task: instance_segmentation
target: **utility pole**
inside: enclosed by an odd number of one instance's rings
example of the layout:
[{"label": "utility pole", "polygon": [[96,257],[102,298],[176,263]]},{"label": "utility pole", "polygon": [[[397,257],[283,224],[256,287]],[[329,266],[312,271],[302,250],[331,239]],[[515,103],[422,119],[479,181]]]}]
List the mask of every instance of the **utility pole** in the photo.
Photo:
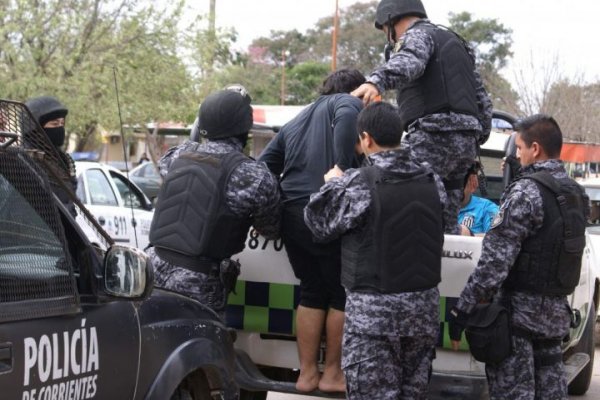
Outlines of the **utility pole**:
[{"label": "utility pole", "polygon": [[332,44],[332,55],[331,70],[332,72],[336,70],[337,60],[337,42],[338,26],[339,22],[338,20],[339,16],[338,9],[338,0],[336,0],[335,5],[335,12],[333,20],[334,27],[333,25]]},{"label": "utility pole", "polygon": [[207,64],[207,76],[212,74],[215,61],[216,57],[216,19],[216,0],[210,0],[209,13],[208,25],[209,49],[209,58]]},{"label": "utility pole", "polygon": [[282,48],[281,55],[281,80],[280,97],[280,101],[281,105],[285,105],[285,79],[286,57],[286,51]]}]

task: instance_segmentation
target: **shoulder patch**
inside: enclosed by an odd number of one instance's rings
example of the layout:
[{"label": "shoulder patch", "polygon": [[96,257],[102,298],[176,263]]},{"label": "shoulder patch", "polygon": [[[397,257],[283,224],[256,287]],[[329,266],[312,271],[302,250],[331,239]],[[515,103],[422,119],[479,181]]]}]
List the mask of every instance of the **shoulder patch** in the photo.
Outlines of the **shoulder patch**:
[{"label": "shoulder patch", "polygon": [[505,212],[504,208],[501,208],[494,218],[490,227],[490,229],[493,229],[503,224],[505,217]]}]

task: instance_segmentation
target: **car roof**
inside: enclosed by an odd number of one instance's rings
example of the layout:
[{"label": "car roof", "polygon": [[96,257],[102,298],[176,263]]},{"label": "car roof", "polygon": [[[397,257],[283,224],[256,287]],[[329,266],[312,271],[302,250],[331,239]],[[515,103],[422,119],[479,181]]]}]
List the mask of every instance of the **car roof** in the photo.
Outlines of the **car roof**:
[{"label": "car roof", "polygon": [[123,174],[120,170],[111,166],[101,163],[97,162],[85,161],[76,161],[75,163],[77,175],[78,174],[82,172],[93,168],[98,169],[104,169],[110,171],[114,171]]},{"label": "car roof", "polygon": [[578,182],[581,186],[585,187],[596,188],[600,188],[600,178],[590,178],[583,180],[579,180]]}]

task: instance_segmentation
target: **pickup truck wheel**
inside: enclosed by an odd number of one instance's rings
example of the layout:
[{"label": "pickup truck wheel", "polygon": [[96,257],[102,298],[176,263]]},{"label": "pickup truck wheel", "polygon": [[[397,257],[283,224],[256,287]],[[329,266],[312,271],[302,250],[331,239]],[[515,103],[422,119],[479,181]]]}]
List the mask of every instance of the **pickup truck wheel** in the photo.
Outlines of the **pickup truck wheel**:
[{"label": "pickup truck wheel", "polygon": [[247,391],[242,389],[241,391],[240,389],[240,400],[266,400],[267,396],[267,392],[265,391],[253,392],[255,391]]},{"label": "pickup truck wheel", "polygon": [[212,400],[213,398],[205,374],[201,372],[197,372],[187,378],[182,382],[180,384],[172,395],[170,400]]},{"label": "pickup truck wheel", "polygon": [[590,362],[586,366],[575,378],[568,386],[568,394],[577,396],[585,394],[590,386],[593,370],[595,345],[594,340],[594,332],[596,316],[596,312],[594,304],[592,304],[583,334],[578,344],[574,348],[574,352],[580,352],[588,354],[590,358]]}]

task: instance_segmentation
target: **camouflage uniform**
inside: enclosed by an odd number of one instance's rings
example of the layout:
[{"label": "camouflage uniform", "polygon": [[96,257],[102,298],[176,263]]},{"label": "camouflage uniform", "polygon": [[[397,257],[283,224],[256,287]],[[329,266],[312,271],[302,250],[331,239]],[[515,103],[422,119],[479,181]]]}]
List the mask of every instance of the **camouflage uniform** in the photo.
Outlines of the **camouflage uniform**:
[{"label": "camouflage uniform", "polygon": [[[491,127],[492,105],[478,72],[474,70],[479,113],[478,117],[452,112],[448,112],[425,115],[410,126],[405,139],[411,150],[411,155],[415,160],[428,162],[439,176],[450,181],[463,178],[477,155],[477,141],[484,142],[489,135]],[[381,94],[386,90],[397,88],[422,76],[434,51],[434,42],[429,33],[413,23],[399,40],[397,49],[388,62],[374,71],[366,81],[376,85]],[[447,233],[460,234],[460,227],[457,222],[457,218],[463,193],[462,188],[455,190],[449,190],[448,201],[444,217]],[[467,50],[474,60],[474,52],[467,45]]]},{"label": "camouflage uniform", "polygon": [[[435,355],[435,346],[439,331],[439,292],[437,288],[407,293],[379,294],[358,292],[347,290],[346,315],[342,348],[342,367],[346,377],[348,399],[417,399],[426,398],[432,360]],[[318,193],[313,194],[305,210],[305,222],[318,240],[332,240],[353,229],[363,227],[369,218],[371,198],[369,187],[357,169],[350,169],[340,178],[327,182]],[[410,173],[419,169],[420,165],[411,161],[408,150],[402,149],[377,153],[369,156],[374,165],[396,172]],[[436,182],[442,205],[446,196],[442,181],[435,175]]]},{"label": "camouflage uniform", "polygon": [[[501,201],[500,210],[482,244],[482,254],[477,267],[470,277],[457,303],[457,308],[462,311],[468,313],[482,300],[489,300],[500,289],[519,253],[524,240],[537,232],[542,225],[544,216],[543,202],[538,186],[532,180],[524,179],[515,182],[506,190]],[[497,366],[485,365],[491,399],[567,399],[567,385],[564,374],[564,366],[561,361],[549,366],[534,367],[534,356],[545,354],[561,354],[560,345],[534,350],[530,341],[521,337],[512,336],[513,350],[511,356]],[[547,296],[522,292],[504,293],[500,292],[500,297],[509,298],[512,309],[512,325],[531,332],[536,339],[562,339],[568,332],[571,319],[571,312],[566,296]],[[522,168],[522,174],[526,175],[541,171],[548,171],[556,178],[566,178],[567,174],[561,161],[554,159],[535,163]]]},{"label": "camouflage uniform", "polygon": [[[226,202],[233,213],[241,217],[252,215],[254,227],[267,238],[274,239],[278,237],[281,211],[280,204],[280,197],[277,180],[269,171],[264,164],[253,161],[241,163],[231,175],[226,190]],[[217,264],[208,275],[166,262],[156,255],[153,248],[148,248],[148,253],[155,271],[155,286],[185,294],[212,308],[223,318],[227,297],[219,275],[219,268]],[[158,163],[159,172],[162,176],[166,176],[170,165],[182,152],[204,152],[212,154],[222,154],[234,151],[242,151],[243,147],[241,141],[235,138],[227,138],[201,143],[189,141],[168,150]]]}]

